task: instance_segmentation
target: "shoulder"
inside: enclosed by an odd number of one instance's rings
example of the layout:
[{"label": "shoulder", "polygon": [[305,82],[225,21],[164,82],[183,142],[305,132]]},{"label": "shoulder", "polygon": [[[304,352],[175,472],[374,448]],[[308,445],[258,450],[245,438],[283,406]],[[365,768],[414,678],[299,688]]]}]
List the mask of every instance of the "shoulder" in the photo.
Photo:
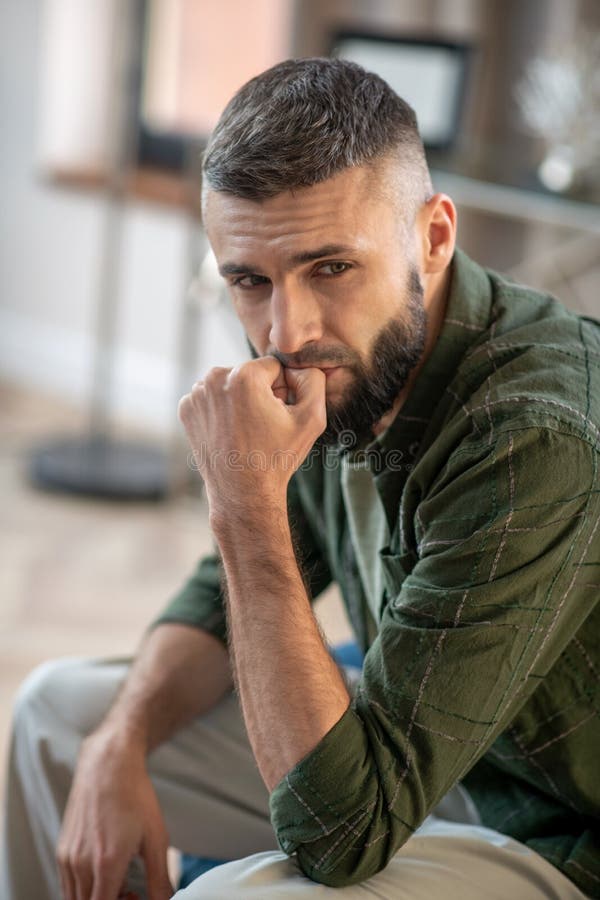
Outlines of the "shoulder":
[{"label": "shoulder", "polygon": [[475,431],[504,430],[514,427],[549,427],[570,432],[597,445],[600,434],[600,322],[576,315],[554,297],[508,281],[490,271],[489,276],[492,290],[491,325],[461,362],[449,391],[460,399],[464,412],[471,416]]}]

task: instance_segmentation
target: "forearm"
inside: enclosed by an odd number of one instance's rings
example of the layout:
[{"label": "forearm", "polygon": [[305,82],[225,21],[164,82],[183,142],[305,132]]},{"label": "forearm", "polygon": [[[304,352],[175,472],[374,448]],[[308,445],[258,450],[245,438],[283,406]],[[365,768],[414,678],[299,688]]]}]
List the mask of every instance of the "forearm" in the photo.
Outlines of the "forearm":
[{"label": "forearm", "polygon": [[202,630],[180,624],[162,624],[146,635],[123,688],[96,733],[125,741],[145,754],[150,752],[188,722],[211,709],[232,686],[232,678],[227,649],[217,638]]},{"label": "forearm", "polygon": [[283,509],[279,514],[268,513],[250,527],[234,527],[231,521],[222,521],[216,530],[227,582],[230,647],[235,664],[236,682],[246,726],[258,767],[270,791],[290,769],[313,749],[342,716],[350,701],[342,675],[325,647],[296,561],[286,513]]}]

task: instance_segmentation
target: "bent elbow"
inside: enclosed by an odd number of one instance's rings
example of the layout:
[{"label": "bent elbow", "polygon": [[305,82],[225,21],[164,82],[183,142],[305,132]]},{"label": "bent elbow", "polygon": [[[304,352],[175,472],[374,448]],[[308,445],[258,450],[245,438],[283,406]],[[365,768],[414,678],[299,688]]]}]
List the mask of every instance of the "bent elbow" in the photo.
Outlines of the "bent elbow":
[{"label": "bent elbow", "polygon": [[301,871],[311,880],[329,887],[345,887],[363,882],[384,870],[393,855],[410,836],[411,831],[401,825],[402,836],[398,832],[398,825],[394,822],[394,826],[382,831],[379,835],[367,839],[372,830],[367,827],[366,832],[359,833],[350,825],[343,826],[344,832],[331,834],[329,847],[324,848],[322,842],[318,841],[320,854],[316,855],[312,844],[303,844],[296,848],[295,854]]}]

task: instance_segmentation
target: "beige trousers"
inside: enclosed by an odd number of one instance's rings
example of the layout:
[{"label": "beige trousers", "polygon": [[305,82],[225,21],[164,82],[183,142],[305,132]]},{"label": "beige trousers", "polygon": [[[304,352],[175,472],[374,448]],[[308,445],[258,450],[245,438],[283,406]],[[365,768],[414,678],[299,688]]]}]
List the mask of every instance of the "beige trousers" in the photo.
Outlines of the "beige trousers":
[{"label": "beige trousers", "polygon": [[[182,851],[210,858],[235,860],[206,873],[176,895],[176,900],[234,900],[278,900],[282,898],[312,898],[410,900],[507,900],[581,900],[583,894],[553,866],[518,842],[473,823],[476,815],[465,792],[453,792],[379,874],[359,885],[334,890],[315,883],[302,874],[295,861],[278,850],[268,813],[268,795],[255,764],[235,695],[231,694],[210,713],[182,730],[150,756],[148,763],[173,845]],[[55,847],[82,736],[93,730],[112,702],[127,673],[129,660],[71,660],[46,663],[28,676],[17,697],[10,754],[0,877],[0,900],[57,900],[61,897],[55,859]],[[130,872],[130,888],[146,898],[142,867],[133,863]],[[462,818],[462,824],[441,817]]]}]

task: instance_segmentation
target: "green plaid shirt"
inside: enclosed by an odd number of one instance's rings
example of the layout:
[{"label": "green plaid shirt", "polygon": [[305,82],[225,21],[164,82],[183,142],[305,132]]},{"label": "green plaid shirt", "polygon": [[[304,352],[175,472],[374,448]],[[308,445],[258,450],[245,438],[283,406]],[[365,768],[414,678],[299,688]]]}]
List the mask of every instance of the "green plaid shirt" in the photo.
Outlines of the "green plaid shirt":
[{"label": "green plaid shirt", "polygon": [[[381,596],[367,598],[358,565],[367,552],[349,521],[341,483],[342,459],[330,451],[312,454],[290,483],[290,516],[313,597],[334,579],[339,584],[356,636],[366,653],[362,676],[349,709],[313,750],[287,774],[271,793],[271,816],[280,846],[315,880],[335,887],[362,880],[381,870],[458,779],[469,790],[484,824],[524,842],[560,869],[588,895],[600,898],[600,735],[598,698],[600,678],[600,479],[598,474],[600,411],[600,325],[573,314],[550,297],[507,282],[456,251],[446,318],[437,342],[399,416],[363,454],[385,512],[389,544],[375,552],[372,568]],[[206,558],[158,621],[180,621],[203,627],[226,640],[217,558]]]}]

